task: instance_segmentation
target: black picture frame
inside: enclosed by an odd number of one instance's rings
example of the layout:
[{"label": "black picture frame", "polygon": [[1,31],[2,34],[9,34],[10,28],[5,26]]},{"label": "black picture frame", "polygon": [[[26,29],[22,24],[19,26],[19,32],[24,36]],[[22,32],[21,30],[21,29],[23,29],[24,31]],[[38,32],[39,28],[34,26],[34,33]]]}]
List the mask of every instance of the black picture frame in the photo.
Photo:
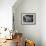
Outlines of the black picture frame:
[{"label": "black picture frame", "polygon": [[36,13],[21,13],[21,24],[26,25],[35,25],[36,23]]}]

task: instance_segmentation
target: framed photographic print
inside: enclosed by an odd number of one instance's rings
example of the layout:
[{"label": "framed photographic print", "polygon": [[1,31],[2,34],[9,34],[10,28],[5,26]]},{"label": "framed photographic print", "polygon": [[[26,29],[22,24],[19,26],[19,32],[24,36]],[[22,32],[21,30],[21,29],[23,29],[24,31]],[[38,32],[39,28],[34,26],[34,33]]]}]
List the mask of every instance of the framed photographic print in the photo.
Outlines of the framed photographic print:
[{"label": "framed photographic print", "polygon": [[28,24],[29,26],[29,24],[33,25],[36,24],[36,13],[22,13],[21,16],[21,23],[24,24]]}]

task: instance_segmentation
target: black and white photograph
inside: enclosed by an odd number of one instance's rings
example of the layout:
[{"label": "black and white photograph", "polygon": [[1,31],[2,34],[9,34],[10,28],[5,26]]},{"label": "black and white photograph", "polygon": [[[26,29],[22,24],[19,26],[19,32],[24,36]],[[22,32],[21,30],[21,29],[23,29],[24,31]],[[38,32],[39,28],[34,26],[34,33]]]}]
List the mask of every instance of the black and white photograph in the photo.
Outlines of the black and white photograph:
[{"label": "black and white photograph", "polygon": [[36,24],[36,13],[22,13],[21,17],[22,15],[22,21],[21,19],[22,23],[23,24]]},{"label": "black and white photograph", "polygon": [[33,22],[33,15],[27,15],[23,16],[23,21],[26,22]]}]

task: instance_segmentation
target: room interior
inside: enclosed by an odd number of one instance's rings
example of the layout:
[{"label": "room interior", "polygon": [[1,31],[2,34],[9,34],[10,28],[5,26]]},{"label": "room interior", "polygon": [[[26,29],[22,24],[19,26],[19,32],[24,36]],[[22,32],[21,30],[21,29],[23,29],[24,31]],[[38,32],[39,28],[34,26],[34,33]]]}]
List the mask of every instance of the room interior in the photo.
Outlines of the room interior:
[{"label": "room interior", "polygon": [[[45,29],[46,25],[46,23],[45,18],[46,20],[45,16],[46,18],[46,12],[45,14],[46,10],[45,2],[46,4],[45,0],[44,1],[42,0],[11,0],[13,1],[9,0],[8,1],[4,0],[5,1],[2,0],[0,2],[0,46],[46,46],[46,35],[45,37],[46,33],[46,29],[45,31],[46,27]],[[3,14],[2,15],[2,13],[3,13]],[[44,31],[43,32],[43,30],[44,30]]]}]

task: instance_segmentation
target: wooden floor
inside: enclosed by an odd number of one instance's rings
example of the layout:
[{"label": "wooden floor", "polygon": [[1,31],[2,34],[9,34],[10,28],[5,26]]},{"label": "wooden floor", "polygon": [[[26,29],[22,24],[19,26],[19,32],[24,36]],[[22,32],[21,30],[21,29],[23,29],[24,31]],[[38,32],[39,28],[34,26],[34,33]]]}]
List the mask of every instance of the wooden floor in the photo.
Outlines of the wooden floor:
[{"label": "wooden floor", "polygon": [[16,46],[15,43],[15,39],[11,40],[6,40],[6,42],[5,42],[1,45],[0,46]]}]

